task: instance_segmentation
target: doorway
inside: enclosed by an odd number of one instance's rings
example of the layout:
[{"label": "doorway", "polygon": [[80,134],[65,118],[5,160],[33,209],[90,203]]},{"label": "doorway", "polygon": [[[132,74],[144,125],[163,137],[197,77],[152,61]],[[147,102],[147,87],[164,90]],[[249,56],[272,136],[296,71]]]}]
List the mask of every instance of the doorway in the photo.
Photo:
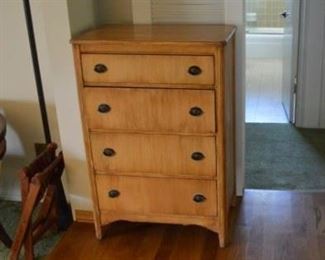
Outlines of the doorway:
[{"label": "doorway", "polygon": [[300,5],[300,0],[246,0],[246,92],[246,188],[284,190],[320,190],[325,189],[325,130],[300,129],[295,126],[296,93],[297,83],[299,47]]},{"label": "doorway", "polygon": [[294,122],[293,114],[294,104],[294,98],[290,97],[295,93],[290,79],[295,77],[297,66],[293,64],[297,62],[298,49],[297,40],[298,27],[292,23],[299,21],[299,4],[297,9],[293,10],[299,1],[285,0],[246,0],[246,44],[247,48],[246,55],[247,81],[246,104],[246,122],[251,123],[283,123]]}]

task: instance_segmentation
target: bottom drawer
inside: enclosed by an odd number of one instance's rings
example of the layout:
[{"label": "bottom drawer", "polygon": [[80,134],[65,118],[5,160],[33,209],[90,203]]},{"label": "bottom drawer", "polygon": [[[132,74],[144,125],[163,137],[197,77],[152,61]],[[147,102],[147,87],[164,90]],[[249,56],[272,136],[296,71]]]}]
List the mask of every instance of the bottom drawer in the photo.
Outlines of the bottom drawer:
[{"label": "bottom drawer", "polygon": [[117,212],[122,212],[142,214],[169,214],[186,215],[213,216],[217,215],[216,181],[200,180],[168,179],[162,178],[121,177],[113,176],[106,176],[96,175],[98,197],[100,210],[105,210]]}]

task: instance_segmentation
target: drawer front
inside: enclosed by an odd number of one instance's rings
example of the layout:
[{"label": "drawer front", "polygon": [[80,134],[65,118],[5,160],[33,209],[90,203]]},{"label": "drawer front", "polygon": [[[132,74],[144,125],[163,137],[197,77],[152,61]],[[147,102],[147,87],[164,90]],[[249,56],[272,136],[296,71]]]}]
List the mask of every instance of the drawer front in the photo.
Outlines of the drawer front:
[{"label": "drawer front", "polygon": [[85,84],[95,84],[129,83],[142,84],[146,83],[153,84],[182,84],[189,85],[193,84],[198,85],[214,85],[214,61],[213,56],[207,56],[155,55],[131,55],[109,54],[82,54],[82,71]]},{"label": "drawer front", "polygon": [[213,90],[206,90],[146,89],[110,88],[83,88],[84,110],[87,119],[89,128],[94,129],[138,130],[149,131],[167,131],[200,133],[211,132],[215,132],[215,99]]},{"label": "drawer front", "polygon": [[122,134],[118,133],[101,134],[93,133],[91,135],[92,156],[95,170],[98,172],[106,172],[112,174],[128,173],[128,175],[147,174],[170,175],[216,176],[216,172],[215,137],[203,137],[170,135]]},{"label": "drawer front", "polygon": [[202,216],[217,216],[216,185],[216,181],[194,180],[155,178],[126,177],[108,176],[96,176],[97,188],[100,210],[104,210],[116,212],[122,212],[144,214],[150,213],[155,214],[197,215]]}]

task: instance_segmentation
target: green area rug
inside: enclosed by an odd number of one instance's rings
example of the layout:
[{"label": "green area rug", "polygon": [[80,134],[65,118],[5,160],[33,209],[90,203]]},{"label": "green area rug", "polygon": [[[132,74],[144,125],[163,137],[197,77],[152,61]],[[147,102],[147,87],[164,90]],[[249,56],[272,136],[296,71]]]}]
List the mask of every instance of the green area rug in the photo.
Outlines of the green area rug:
[{"label": "green area rug", "polygon": [[325,190],[325,130],[307,129],[299,129],[289,124],[260,124],[250,123],[246,125],[246,188],[256,189],[291,190]]},{"label": "green area rug", "polygon": [[[2,224],[12,239],[16,230],[20,215],[21,211],[21,203],[17,202],[6,201],[0,200],[0,220]],[[43,239],[36,244],[34,251],[35,255],[37,259],[41,259],[49,253],[54,247],[60,238],[62,233],[58,234],[59,233],[47,233]],[[0,260],[8,258],[9,251],[0,241]]]}]

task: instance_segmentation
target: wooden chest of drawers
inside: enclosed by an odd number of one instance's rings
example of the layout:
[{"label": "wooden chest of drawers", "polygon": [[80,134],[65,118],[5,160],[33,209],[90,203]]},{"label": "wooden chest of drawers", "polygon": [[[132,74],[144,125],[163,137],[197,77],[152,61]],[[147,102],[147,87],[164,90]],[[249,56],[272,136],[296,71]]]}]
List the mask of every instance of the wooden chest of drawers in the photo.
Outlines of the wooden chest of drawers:
[{"label": "wooden chest of drawers", "polygon": [[222,248],[227,242],[230,208],[235,195],[235,101],[234,62],[235,28],[231,26],[211,25],[112,25],[87,32],[73,39],[73,45],[80,103],[93,199],[96,234],[99,240],[102,236],[102,227],[116,220],[200,225],[219,233],[219,243]]}]

